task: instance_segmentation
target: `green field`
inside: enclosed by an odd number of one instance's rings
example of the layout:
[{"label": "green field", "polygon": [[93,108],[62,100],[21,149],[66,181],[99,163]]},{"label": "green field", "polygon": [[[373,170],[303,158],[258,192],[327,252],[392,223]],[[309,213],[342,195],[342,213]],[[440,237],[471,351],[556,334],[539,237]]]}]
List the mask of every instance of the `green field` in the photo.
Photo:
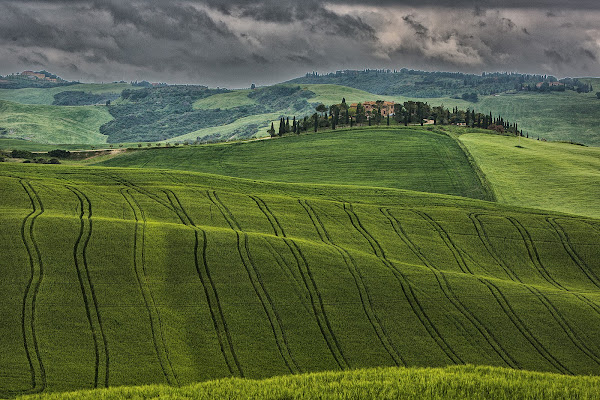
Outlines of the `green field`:
[{"label": "green field", "polygon": [[74,399],[170,398],[203,399],[230,398],[263,399],[267,400],[294,399],[401,399],[405,400],[438,399],[442,400],[487,399],[508,400],[531,399],[542,400],[575,399],[593,399],[599,396],[600,379],[596,377],[569,377],[546,373],[535,373],[488,367],[455,367],[422,369],[416,368],[385,368],[338,372],[331,372],[279,377],[259,381],[235,378],[201,383],[178,388],[167,386],[124,387],[60,394],[23,397],[23,400],[36,399],[50,400]]},{"label": "green field", "polygon": [[274,140],[265,140],[248,143],[220,144],[196,147],[186,147],[150,150],[125,154],[102,163],[105,166],[176,169],[271,181],[324,184],[346,184],[398,188],[449,194],[481,199],[488,198],[487,192],[472,169],[465,154],[452,138],[443,134],[412,128],[380,129],[374,128],[331,132],[319,134],[292,136]]},{"label": "green field", "polygon": [[476,111],[485,113],[491,111],[496,115],[500,115],[504,118],[518,123],[520,128],[531,137],[535,138],[539,137],[554,141],[571,141],[592,146],[600,146],[600,136],[598,132],[598,122],[600,118],[600,102],[594,93],[581,94],[571,91],[542,94],[537,93],[510,95],[506,94],[482,97],[480,101],[475,106]]},{"label": "green field", "polygon": [[513,205],[531,207],[600,218],[600,147],[585,147],[563,143],[548,143],[529,139],[492,135],[481,133],[470,133],[460,136],[460,140],[465,144],[492,186],[499,202]]},{"label": "green field", "polygon": [[40,105],[26,105],[0,100],[0,127],[10,132],[3,134],[3,138],[10,139],[17,138],[44,144],[62,143],[67,144],[87,144],[106,143],[107,136],[100,134],[99,127],[113,118],[105,107],[87,106],[71,107]]},{"label": "green field", "polygon": [[112,83],[108,84],[79,84],[42,89],[36,88],[14,89],[0,89],[0,99],[23,104],[42,105],[52,105],[54,99],[54,95],[66,91],[77,91],[90,92],[94,94],[115,93],[120,94],[125,89],[135,89],[137,88],[125,83]]},{"label": "green field", "polygon": [[465,363],[569,374],[600,374],[600,257],[600,224],[599,220],[516,208],[477,200],[384,188],[272,183],[179,171],[31,165],[5,163],[0,166],[2,241],[0,324],[0,391],[4,396],[124,385],[167,384],[175,386],[224,377],[264,378],[283,374],[391,366],[436,367]]}]

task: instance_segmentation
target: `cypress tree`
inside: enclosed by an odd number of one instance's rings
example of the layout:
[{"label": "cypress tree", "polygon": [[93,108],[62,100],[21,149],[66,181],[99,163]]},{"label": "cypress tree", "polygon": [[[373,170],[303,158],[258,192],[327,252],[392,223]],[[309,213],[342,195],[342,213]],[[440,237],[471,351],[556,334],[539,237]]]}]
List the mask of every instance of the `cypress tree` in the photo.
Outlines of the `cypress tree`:
[{"label": "cypress tree", "polygon": [[371,118],[368,118],[368,126],[371,126]]},{"label": "cypress tree", "polygon": [[345,111],[345,124],[348,125],[349,123],[349,112],[347,108]]},{"label": "cypress tree", "polygon": [[285,133],[289,133],[290,131],[290,127],[289,118],[288,116],[285,124]]},{"label": "cypress tree", "polygon": [[349,120],[350,125],[351,129],[353,126],[353,119],[351,116]]},{"label": "cypress tree", "polygon": [[390,117],[388,113],[387,118],[387,126],[390,126]]},{"label": "cypress tree", "polygon": [[317,132],[318,130],[318,116],[316,113],[314,116],[314,132]]}]

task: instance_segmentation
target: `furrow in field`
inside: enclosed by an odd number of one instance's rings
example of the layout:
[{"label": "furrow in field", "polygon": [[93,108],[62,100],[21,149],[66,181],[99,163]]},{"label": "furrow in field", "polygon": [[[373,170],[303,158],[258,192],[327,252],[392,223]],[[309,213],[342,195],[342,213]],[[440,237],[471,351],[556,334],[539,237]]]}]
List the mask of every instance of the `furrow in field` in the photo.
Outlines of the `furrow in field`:
[{"label": "furrow in field", "polygon": [[[534,265],[540,274],[552,285],[572,295],[576,298],[590,307],[595,312],[600,314],[600,310],[597,304],[590,299],[580,294],[571,291],[552,278],[543,264],[536,247],[528,231],[519,221],[512,217],[506,217],[518,230],[528,250],[530,260]],[[556,308],[552,306],[547,308],[572,340],[576,340],[574,344],[588,355],[588,350],[594,355],[593,360],[600,360],[600,357],[589,349],[585,344],[577,339],[577,335],[571,328],[562,315],[553,313]],[[548,298],[546,302],[550,302]]]},{"label": "furrow in field", "polygon": [[163,206],[176,214],[179,220],[185,225],[187,225],[186,217],[179,209],[175,207],[167,201],[161,198],[155,194],[137,185],[132,182],[118,176],[106,174],[101,175],[117,182],[142,194],[155,201],[159,204]]},{"label": "furrow in field", "polygon": [[329,321],[324,305],[322,297],[312,273],[311,269],[302,251],[295,241],[285,236],[285,232],[275,216],[266,205],[262,199],[255,197],[258,207],[269,220],[273,228],[276,235],[280,234],[282,239],[292,254],[298,267],[305,288],[309,295],[312,310],[315,317],[321,333],[330,351],[336,362],[341,369],[348,369],[349,365],[346,359]]},{"label": "furrow in field", "polygon": [[349,203],[343,203],[343,208],[349,218],[352,225],[365,239],[368,242],[376,256],[385,267],[390,270],[400,285],[401,289],[411,308],[429,335],[452,362],[456,364],[464,364],[462,360],[451,347],[442,336],[435,325],[425,311],[416,295],[412,286],[408,281],[405,275],[390,261],[386,258],[382,248],[376,240],[364,227]]},{"label": "furrow in field", "polygon": [[134,216],[135,223],[133,265],[136,278],[148,315],[153,342],[159,363],[168,384],[173,385],[178,385],[178,380],[170,360],[169,353],[164,337],[163,329],[159,311],[156,305],[154,298],[148,279],[145,263],[145,248],[146,228],[147,222],[145,213],[138,202],[128,189],[124,189],[120,191],[129,206]]},{"label": "furrow in field", "polygon": [[[554,305],[546,295],[538,289],[529,285],[522,284],[528,291],[537,297],[574,345],[596,363],[600,363],[600,358],[577,334],[567,321],[563,315]],[[483,225],[479,218],[482,214],[473,214],[471,219],[474,223],[480,238],[489,253],[492,257],[500,266],[503,270],[510,270],[502,258],[494,249],[491,243]],[[524,323],[515,315],[518,320],[519,325],[523,328],[521,332],[536,349],[542,355],[560,371],[564,373],[571,373],[568,369],[547,351],[531,333],[526,327]],[[511,272],[511,280],[516,282],[523,283],[521,279],[515,274]],[[581,296],[573,294],[578,298]],[[505,217],[512,223],[508,217]]]},{"label": "furrow in field", "polygon": [[36,304],[40,286],[44,277],[44,268],[40,250],[35,238],[34,231],[34,226],[37,218],[45,212],[44,207],[38,194],[29,182],[21,179],[20,183],[27,195],[31,204],[32,210],[23,220],[21,228],[21,237],[28,255],[30,267],[30,275],[24,295],[21,316],[21,323],[23,342],[29,365],[31,374],[31,388],[22,392],[23,394],[30,393],[38,393],[44,391],[46,387],[46,376],[45,369],[40,352],[36,329]]},{"label": "furrow in field", "polygon": [[545,280],[550,284],[560,290],[568,291],[565,287],[554,279],[548,272],[542,263],[532,238],[530,234],[527,230],[518,220],[513,217],[506,217],[507,220],[517,229],[522,240],[527,250],[530,259],[533,265],[541,276]]},{"label": "furrow in field", "polygon": [[600,289],[600,280],[596,274],[592,271],[586,263],[579,255],[575,250],[571,243],[570,239],[567,233],[558,222],[556,218],[551,217],[547,217],[546,220],[556,233],[560,239],[562,245],[565,250],[571,259],[596,287]]},{"label": "furrow in field", "polygon": [[363,310],[380,342],[397,366],[406,366],[406,363],[401,355],[397,351],[382,324],[380,319],[375,311],[368,288],[359,269],[351,255],[343,248],[332,242],[326,229],[313,207],[305,200],[298,200],[300,204],[305,210],[310,219],[322,242],[332,247],[339,253],[353,278],[360,298]]},{"label": "furrow in field", "polygon": [[[233,344],[232,338],[226,322],[216,286],[212,278],[208,264],[206,255],[207,245],[207,235],[205,231],[197,227],[176,194],[169,190],[164,193],[166,193],[172,207],[179,207],[181,211],[186,217],[190,225],[183,223],[194,230],[195,239],[194,250],[194,258],[196,271],[203,288],[220,348],[226,364],[231,375],[238,375],[244,378],[244,374],[236,354]],[[200,233],[202,236],[202,249],[200,252]]]},{"label": "furrow in field", "polygon": [[[477,316],[470,311],[468,307],[464,305],[452,288],[445,274],[441,271],[433,263],[427,263],[426,265],[435,275],[439,285],[446,297],[465,318],[474,326],[503,361],[511,368],[519,368],[519,364],[514,359],[500,344],[493,334],[480,320]],[[452,240],[447,231],[436,221],[423,211],[413,210],[413,213],[419,216],[429,224],[438,234],[446,246],[451,252],[457,263],[462,271],[467,274],[474,275],[471,271],[456,245]],[[485,284],[482,279],[477,279],[481,282]]]},{"label": "furrow in field", "polygon": [[70,186],[65,186],[78,198],[80,210],[79,214],[80,226],[80,230],[73,251],[73,257],[79,283],[94,344],[95,356],[95,364],[94,387],[97,388],[99,384],[105,387],[109,387],[109,353],[106,335],[105,335],[94,287],[89,270],[86,251],[92,234],[92,205],[88,197],[78,189]]},{"label": "furrow in field", "polygon": [[291,373],[299,373],[300,369],[295,360],[291,352],[280,317],[266,288],[259,272],[250,254],[248,234],[242,230],[234,216],[224,203],[219,198],[215,191],[212,192],[208,191],[208,196],[211,202],[217,207],[232,229],[236,234],[238,252],[256,294],[259,299],[268,319],[280,354]]}]

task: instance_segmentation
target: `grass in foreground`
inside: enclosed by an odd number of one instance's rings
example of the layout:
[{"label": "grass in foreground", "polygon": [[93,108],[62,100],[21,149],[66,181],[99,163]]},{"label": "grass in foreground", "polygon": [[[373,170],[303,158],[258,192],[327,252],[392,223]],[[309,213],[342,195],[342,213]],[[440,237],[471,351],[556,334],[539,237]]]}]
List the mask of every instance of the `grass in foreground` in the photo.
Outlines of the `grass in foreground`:
[{"label": "grass in foreground", "polygon": [[119,387],[106,389],[21,397],[22,400],[104,399],[151,398],[222,399],[226,398],[278,400],[285,399],[396,399],[414,400],[427,399],[462,400],[489,399],[508,400],[531,399],[541,400],[578,399],[596,399],[600,397],[600,377],[571,377],[554,374],[510,370],[501,368],[462,366],[443,368],[385,368],[309,374],[277,377],[265,380],[229,379],[205,382],[177,388],[166,386]]},{"label": "grass in foreground", "polygon": [[459,139],[465,144],[490,183],[499,202],[513,205],[531,207],[600,218],[600,147],[585,147],[563,143],[553,143],[527,139],[478,133],[460,135]]}]

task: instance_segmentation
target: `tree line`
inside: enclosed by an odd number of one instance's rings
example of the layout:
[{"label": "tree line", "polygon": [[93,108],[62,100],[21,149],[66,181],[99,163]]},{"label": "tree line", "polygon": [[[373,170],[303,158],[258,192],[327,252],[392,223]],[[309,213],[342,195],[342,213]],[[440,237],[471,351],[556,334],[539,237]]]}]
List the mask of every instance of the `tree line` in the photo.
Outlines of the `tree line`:
[{"label": "tree line", "polygon": [[311,115],[300,118],[292,117],[291,122],[289,116],[280,118],[278,128],[272,122],[268,132],[272,138],[289,134],[298,134],[311,130],[315,132],[325,129],[334,130],[338,128],[351,128],[355,126],[400,125],[457,125],[475,128],[488,129],[504,134],[524,135],[516,122],[514,123],[500,116],[494,116],[491,112],[487,114],[478,112],[473,109],[462,110],[457,107],[450,109],[440,106],[431,106],[427,102],[415,101],[394,104],[393,115],[382,115],[381,111],[384,106],[384,102],[380,100],[376,102],[376,107],[368,111],[360,102],[355,108],[351,108],[343,98],[341,103],[328,106],[320,104],[315,107],[316,112]]}]

